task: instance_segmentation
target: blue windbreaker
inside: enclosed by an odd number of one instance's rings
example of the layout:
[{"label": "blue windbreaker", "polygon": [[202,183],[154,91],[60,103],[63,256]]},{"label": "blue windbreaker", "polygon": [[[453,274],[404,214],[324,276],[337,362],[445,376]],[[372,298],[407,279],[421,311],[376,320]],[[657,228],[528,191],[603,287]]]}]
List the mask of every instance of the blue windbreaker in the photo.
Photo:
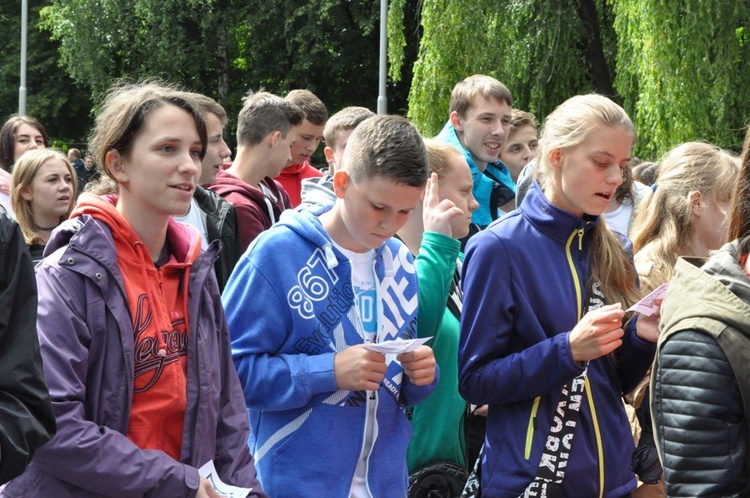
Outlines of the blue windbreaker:
[{"label": "blue windbreaker", "polygon": [[[586,220],[568,213],[548,202],[535,180],[518,210],[502,218],[469,241],[463,271],[464,292],[461,336],[459,346],[459,373],[460,393],[471,403],[489,405],[485,451],[482,462],[482,497],[517,498],[534,478],[563,386],[584,370],[573,360],[568,336],[585,311],[586,295],[584,288],[589,274],[587,262],[593,229],[598,220],[595,216]],[[644,376],[653,358],[655,345],[638,339],[632,319],[614,358],[604,357],[589,362],[588,377],[563,486],[566,496],[579,498],[620,497],[631,492],[636,486],[636,479],[629,467],[634,444],[621,396],[633,388]]]},{"label": "blue windbreaker", "polygon": [[[308,496],[315,497],[348,498],[362,446],[366,419],[367,393],[337,390],[334,373],[334,355],[347,347],[364,342],[358,331],[359,320],[352,289],[350,262],[334,245],[317,218],[331,206],[315,205],[306,210],[284,212],[279,223],[261,235],[240,260],[222,295],[231,335],[233,356],[243,388],[252,432],[249,443],[255,457],[258,476],[267,493],[275,498]],[[385,358],[389,366],[376,398],[377,432],[368,465],[367,483],[374,498],[389,498],[406,495],[407,480],[406,451],[411,435],[411,428],[404,409],[425,399],[433,390],[438,377],[430,386],[416,386],[408,381],[395,357],[390,355]],[[414,261],[405,245],[391,238],[376,251],[375,268],[378,298],[378,342],[400,338],[416,338],[418,292]]]}]

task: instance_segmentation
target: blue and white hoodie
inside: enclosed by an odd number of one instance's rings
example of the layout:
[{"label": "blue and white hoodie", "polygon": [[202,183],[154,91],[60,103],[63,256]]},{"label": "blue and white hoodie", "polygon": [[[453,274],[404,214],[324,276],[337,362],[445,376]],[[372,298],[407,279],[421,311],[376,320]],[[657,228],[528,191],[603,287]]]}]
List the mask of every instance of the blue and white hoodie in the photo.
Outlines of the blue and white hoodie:
[{"label": "blue and white hoodie", "polygon": [[[230,330],[233,358],[242,384],[251,426],[250,451],[255,456],[258,477],[269,496],[276,498],[307,496],[348,498],[363,443],[369,393],[338,390],[334,373],[334,355],[348,347],[365,342],[358,331],[361,327],[351,283],[351,262],[336,249],[317,217],[332,207],[320,205],[306,210],[284,212],[278,224],[262,234],[240,259],[222,295]],[[367,481],[373,498],[405,497],[408,478],[405,455],[412,431],[404,409],[425,399],[436,385],[417,386],[409,382],[395,357],[387,356],[388,370],[379,390],[369,403],[376,403],[377,428],[367,470]],[[416,338],[418,292],[414,261],[405,245],[393,238],[376,250],[375,269],[378,298],[378,342],[400,338]]]}]

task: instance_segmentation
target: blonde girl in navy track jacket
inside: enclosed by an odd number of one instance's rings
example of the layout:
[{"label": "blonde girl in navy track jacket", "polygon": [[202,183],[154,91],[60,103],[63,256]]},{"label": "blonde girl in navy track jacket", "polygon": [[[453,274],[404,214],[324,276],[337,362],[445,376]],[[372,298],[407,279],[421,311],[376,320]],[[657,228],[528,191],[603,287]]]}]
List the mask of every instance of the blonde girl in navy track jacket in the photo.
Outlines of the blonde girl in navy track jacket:
[{"label": "blonde girl in navy track jacket", "polygon": [[563,386],[588,368],[578,419],[558,496],[615,498],[628,495],[637,485],[629,464],[634,442],[620,396],[642,379],[653,357],[659,318],[638,316],[628,320],[624,311],[639,298],[633,265],[616,236],[598,218],[622,181],[622,170],[629,161],[635,135],[632,123],[621,107],[600,95],[577,96],[563,103],[547,118],[543,132],[537,178],[519,209],[495,223],[469,241],[464,267],[464,296],[459,357],[460,392],[472,404],[489,404],[485,451],[482,461],[482,497],[517,498],[535,478],[543,452],[549,452],[547,440]]}]

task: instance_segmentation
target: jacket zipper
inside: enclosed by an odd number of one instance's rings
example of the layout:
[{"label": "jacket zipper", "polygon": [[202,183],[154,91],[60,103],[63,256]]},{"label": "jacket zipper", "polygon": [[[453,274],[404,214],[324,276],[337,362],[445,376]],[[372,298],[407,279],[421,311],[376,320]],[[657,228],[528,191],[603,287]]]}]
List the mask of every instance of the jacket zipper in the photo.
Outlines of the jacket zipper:
[{"label": "jacket zipper", "polygon": [[[587,375],[585,381],[585,388],[592,416],[592,422],[595,434],[597,448],[599,472],[599,482],[600,486],[598,498],[603,498],[604,482],[604,466],[603,445],[594,402],[591,384]],[[582,294],[580,282],[571,252],[571,246],[576,235],[578,238],[579,251],[578,256],[580,262],[582,259],[582,240],[584,233],[584,229],[582,228],[573,231],[568,240],[566,248],[567,257],[574,282],[577,300],[577,318],[579,322],[582,318]]]},{"label": "jacket zipper", "polygon": [[534,399],[532,407],[531,415],[528,423],[524,456],[526,460],[529,460],[532,447],[533,439],[533,434],[537,427],[537,417],[538,407],[542,396],[538,396]]}]

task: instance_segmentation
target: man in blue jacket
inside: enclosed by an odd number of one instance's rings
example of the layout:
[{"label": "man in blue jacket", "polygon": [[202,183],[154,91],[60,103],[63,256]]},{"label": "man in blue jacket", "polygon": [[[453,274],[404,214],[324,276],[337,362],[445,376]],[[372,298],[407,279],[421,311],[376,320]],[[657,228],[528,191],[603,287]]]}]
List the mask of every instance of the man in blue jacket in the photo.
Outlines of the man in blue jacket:
[{"label": "man in blue jacket", "polygon": [[501,82],[489,76],[476,74],[457,83],[451,94],[449,119],[436,139],[452,145],[464,154],[471,169],[474,182],[473,194],[479,204],[479,208],[472,214],[472,221],[480,228],[484,228],[503,213],[514,209],[515,185],[507,168],[498,158],[503,144],[508,136],[512,115],[512,97],[510,91]]},{"label": "man in blue jacket", "polygon": [[424,144],[413,124],[398,116],[375,116],[358,125],[349,140],[341,167],[333,176],[336,204],[284,212],[279,223],[261,235],[240,260],[222,295],[230,329],[233,357],[242,383],[252,429],[249,442],[264,489],[273,497],[389,498],[406,495],[407,481],[406,450],[412,433],[405,411],[426,398],[436,386],[436,365],[432,349],[423,345],[408,353],[385,355],[370,349],[366,345],[417,337],[417,313],[418,293],[415,266],[408,248],[393,237],[419,202],[429,174]]}]

